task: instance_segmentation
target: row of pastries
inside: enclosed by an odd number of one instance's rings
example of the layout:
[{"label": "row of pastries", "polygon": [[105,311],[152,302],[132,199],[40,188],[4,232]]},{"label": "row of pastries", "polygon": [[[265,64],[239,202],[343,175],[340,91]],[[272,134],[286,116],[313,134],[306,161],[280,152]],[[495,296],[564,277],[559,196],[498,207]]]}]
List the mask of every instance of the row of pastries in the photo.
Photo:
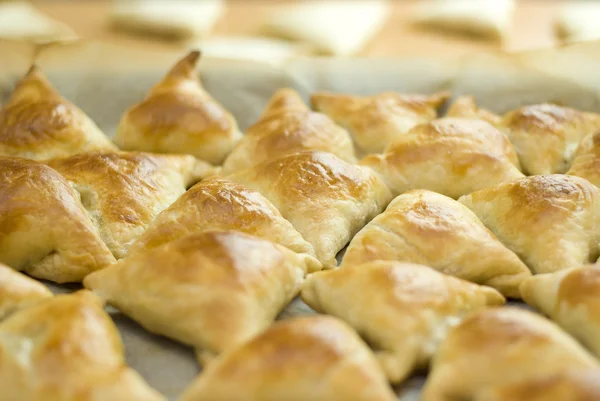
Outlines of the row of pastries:
[{"label": "row of pastries", "polygon": [[[125,112],[113,142],[82,111],[59,95],[36,66],[21,80],[0,112],[0,264],[0,320],[0,388],[7,388],[5,400],[157,400],[164,399],[125,363],[123,346],[113,322],[102,308],[108,302],[148,330],[193,347],[204,370],[181,396],[181,401],[294,400],[376,401],[397,399],[390,384],[400,385],[416,371],[430,368],[422,400],[600,400],[600,267],[591,266],[600,255],[600,174],[599,115],[552,104],[529,105],[501,116],[479,107],[471,97],[454,100],[443,118],[438,113],[450,94],[408,95],[389,93],[364,97],[326,93],[312,95],[313,112],[292,89],[277,90],[257,122],[242,135],[233,116],[203,89],[195,70],[200,54],[194,51],[177,63],[142,101]],[[274,321],[298,294],[318,315]],[[86,290],[55,296],[31,277],[61,283],[82,282]],[[504,306],[507,298],[522,299],[555,322],[523,309]],[[335,257],[347,246],[339,268]]]}]

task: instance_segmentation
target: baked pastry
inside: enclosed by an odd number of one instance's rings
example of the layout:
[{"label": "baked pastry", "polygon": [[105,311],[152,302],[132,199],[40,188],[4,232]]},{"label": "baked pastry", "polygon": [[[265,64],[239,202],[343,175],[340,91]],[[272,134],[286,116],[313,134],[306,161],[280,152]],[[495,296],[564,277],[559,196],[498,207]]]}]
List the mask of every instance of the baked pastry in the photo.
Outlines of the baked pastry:
[{"label": "baked pastry", "polygon": [[586,180],[577,177],[562,175],[549,175],[547,176],[534,176],[503,184],[464,196],[458,200],[472,210],[491,231],[510,249],[517,254],[534,273],[547,273],[578,266],[595,261],[600,253],[598,248],[600,221],[600,191]]},{"label": "baked pastry", "polygon": [[600,19],[600,7],[596,2],[584,1],[571,1],[567,2],[556,11],[554,22],[554,30],[559,39],[567,43],[585,41],[590,41],[600,39],[600,29],[597,24],[598,17]]},{"label": "baked pastry", "polygon": [[519,286],[523,280],[532,275],[523,262],[500,242],[467,207],[445,196],[426,190],[412,190],[394,199],[383,214],[379,215],[363,228],[351,241],[342,260],[342,267],[355,265],[377,260],[403,261],[427,265],[443,273],[476,283],[494,287],[505,295],[514,298],[520,298]]},{"label": "baked pastry", "polygon": [[518,161],[514,149],[503,133],[484,121],[464,118],[443,118],[417,126],[391,143],[382,155],[370,155],[363,159],[360,164],[372,168],[382,176],[394,194],[398,195],[411,189],[428,189],[455,198],[478,190],[523,177],[518,168]]},{"label": "baked pastry", "polygon": [[322,0],[317,2],[311,1],[298,2],[280,7],[269,15],[262,24],[261,29],[264,33],[297,41],[309,43],[318,51],[323,54],[348,56],[359,52],[375,35],[382,27],[389,13],[389,2],[385,0],[354,0],[350,1],[328,0]]},{"label": "baked pastry", "polygon": [[37,43],[42,43],[62,41],[76,40],[77,36],[73,30],[67,25],[52,18],[38,11],[30,2],[24,1],[10,1],[6,2],[0,2],[0,38],[4,39],[33,41]]},{"label": "baked pastry", "polygon": [[388,92],[370,96],[358,96],[322,92],[311,95],[311,102],[314,108],[328,115],[337,123],[349,130],[356,144],[358,151],[363,154],[370,153],[380,153],[395,139],[403,135],[416,125],[429,122],[437,117],[437,111],[451,95],[447,92],[440,92],[432,95],[404,94]]},{"label": "baked pastry", "polygon": [[475,395],[472,401],[593,401],[600,400],[600,383],[598,379],[600,376],[600,370],[594,369],[592,370],[576,370],[558,373],[550,376],[508,384],[494,388],[486,389]]},{"label": "baked pastry", "polygon": [[174,203],[156,217],[147,230],[130,249],[129,254],[152,249],[190,234],[210,230],[232,230],[245,233],[269,240],[284,246],[296,252],[314,255],[314,249],[293,227],[290,222],[284,219],[272,203],[259,193],[247,187],[222,178],[211,177],[193,186]]},{"label": "baked pastry", "polygon": [[378,350],[378,357],[390,381],[396,383],[403,381],[414,369],[425,367],[449,329],[470,313],[488,306],[505,304],[504,297],[494,289],[470,283],[438,272],[426,266],[388,261],[376,261],[368,263],[312,274],[302,286],[302,299],[314,310],[336,316],[347,322],[373,347]]},{"label": "baked pastry", "polygon": [[45,78],[39,68],[34,65],[15,88],[7,102],[0,111],[0,156],[13,156],[41,160],[56,157],[63,157],[94,150],[117,150],[111,142],[85,113],[60,95]]},{"label": "baked pastry", "polygon": [[0,320],[2,320],[11,314],[20,309],[52,296],[51,291],[44,285],[22,274],[7,266],[0,264]]},{"label": "baked pastry", "polygon": [[597,355],[600,356],[600,312],[600,265],[596,265],[564,270],[550,274],[539,275],[525,281],[521,287],[523,298],[527,303],[550,317]]},{"label": "baked pastry", "polygon": [[570,169],[567,174],[581,177],[586,179],[596,186],[600,188],[600,130],[585,137],[579,145],[572,163]]},{"label": "baked pastry", "polygon": [[114,257],[101,239],[96,229],[79,200],[79,195],[59,173],[47,166],[31,160],[5,157],[0,157],[0,257],[0,262],[34,277],[62,283],[80,281],[89,273],[115,262]]},{"label": "baked pastry", "polygon": [[144,100],[128,109],[121,119],[114,141],[121,149],[165,153],[191,154],[200,159],[216,165],[221,163],[242,137],[234,117],[218,103],[203,87],[198,77],[196,65],[201,54],[197,51],[193,51],[183,58],[167,73],[166,77],[152,88]]},{"label": "baked pastry", "polygon": [[223,165],[222,175],[228,174],[254,165],[264,161],[300,151],[313,150],[318,150],[331,152],[347,162],[355,163],[354,146],[349,134],[324,114],[313,112],[304,104],[298,93],[291,89],[280,89],[273,96],[257,123],[248,128],[244,137],[228,157]]},{"label": "baked pastry", "polygon": [[166,155],[132,152],[93,152],[72,156],[67,158],[50,160],[48,164],[69,180],[80,195],[81,201],[99,232],[101,237],[113,254],[118,259],[125,257],[129,247],[145,230],[158,213],[174,202],[192,184],[211,171],[210,166],[188,155]]},{"label": "baked pastry", "polygon": [[483,120],[496,127],[500,127],[502,123],[502,117],[488,110],[478,106],[474,97],[472,96],[459,96],[449,107],[446,114],[447,117],[453,117],[477,119]]},{"label": "baked pastry", "polygon": [[335,318],[322,316],[288,319],[277,323],[245,344],[223,354],[200,375],[195,380],[183,394],[181,401],[237,401],[241,399],[257,401],[357,401],[392,401],[396,399],[372,353],[351,328]]},{"label": "baked pastry", "polygon": [[151,331],[194,346],[204,358],[221,352],[247,340],[268,327],[297,294],[305,274],[321,268],[320,263],[311,256],[299,254],[266,240],[233,231],[209,231],[190,235],[146,252],[133,255],[118,263],[87,276],[84,281],[84,285]]},{"label": "baked pastry", "polygon": [[109,316],[104,312],[102,301],[87,290],[68,295],[59,295],[16,313],[0,323],[0,382],[3,400],[20,401],[75,401],[118,400],[160,401],[165,399],[148,386],[140,376],[125,364],[123,346],[117,330]]},{"label": "baked pastry", "polygon": [[422,393],[421,401],[470,400],[477,394],[486,390],[518,381],[534,380],[573,369],[596,369],[600,366],[598,361],[574,340],[553,323],[529,311],[513,307],[486,309],[468,317],[452,330],[440,347],[432,362],[430,373]]},{"label": "baked pastry", "polygon": [[302,152],[267,161],[229,176],[228,178],[258,191],[273,203],[282,214],[314,248],[317,258],[327,267],[337,266],[336,255],[364,225],[383,210],[391,199],[390,191],[378,177],[368,169],[350,164],[329,153],[321,152]]},{"label": "baked pastry", "polygon": [[520,160],[523,172],[528,175],[538,175],[558,173],[564,173],[568,170],[578,145],[585,136],[594,132],[600,128],[600,115],[582,112],[577,110],[552,104],[541,104],[522,107],[506,114],[503,119],[502,126],[515,148]]}]

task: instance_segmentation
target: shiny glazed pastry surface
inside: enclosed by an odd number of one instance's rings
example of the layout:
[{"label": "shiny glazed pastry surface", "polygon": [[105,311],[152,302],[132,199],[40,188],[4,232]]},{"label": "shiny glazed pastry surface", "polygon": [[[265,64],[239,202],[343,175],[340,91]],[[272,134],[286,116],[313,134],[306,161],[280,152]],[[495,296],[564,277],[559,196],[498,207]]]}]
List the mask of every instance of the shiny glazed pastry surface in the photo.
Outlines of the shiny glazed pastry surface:
[{"label": "shiny glazed pastry surface", "polygon": [[598,187],[600,187],[600,131],[598,131],[585,137],[579,145],[572,164],[567,174],[581,177],[586,179]]}]

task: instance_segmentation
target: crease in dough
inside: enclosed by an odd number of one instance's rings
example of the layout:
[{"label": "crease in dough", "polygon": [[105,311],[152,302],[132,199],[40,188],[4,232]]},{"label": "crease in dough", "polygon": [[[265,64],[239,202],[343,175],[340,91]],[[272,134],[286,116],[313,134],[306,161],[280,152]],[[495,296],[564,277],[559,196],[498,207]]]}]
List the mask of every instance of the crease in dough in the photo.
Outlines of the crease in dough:
[{"label": "crease in dough", "polygon": [[369,169],[347,163],[331,153],[313,151],[297,153],[261,163],[253,167],[226,177],[256,190],[272,202],[282,214],[314,248],[317,258],[328,268],[337,266],[336,255],[364,225],[384,210],[391,199],[390,191],[383,182]]},{"label": "crease in dough", "polygon": [[586,179],[596,186],[600,188],[600,131],[597,131],[585,137],[579,145],[570,168],[567,174],[581,177]]},{"label": "crease in dough", "polygon": [[247,187],[219,177],[212,177],[199,182],[182,195],[170,206],[159,214],[146,230],[130,248],[128,255],[147,251],[190,234],[211,230],[233,230],[263,238],[284,246],[296,252],[315,256],[314,249],[290,223],[284,219],[272,203],[258,192]]},{"label": "crease in dough", "polygon": [[302,151],[318,150],[332,153],[350,163],[355,163],[354,146],[352,140],[347,132],[336,124],[327,116],[321,113],[311,111],[304,103],[297,92],[287,87],[276,91],[257,122],[249,128],[243,138],[225,161],[221,174],[226,175],[271,159]]},{"label": "crease in dough", "polygon": [[396,196],[412,189],[426,189],[437,192],[455,199],[469,193],[523,177],[519,170],[517,157],[511,144],[504,134],[485,121],[466,118],[447,117],[416,126],[390,144],[382,154],[366,156],[359,164],[373,168],[382,177]]},{"label": "crease in dough", "polygon": [[0,323],[0,385],[3,399],[14,401],[84,401],[113,400],[166,401],[163,397],[147,385],[140,375],[126,365],[124,358],[124,349],[117,329],[109,316],[103,309],[103,302],[91,292],[84,290],[72,294],[55,296],[14,314]]},{"label": "crease in dough", "polygon": [[0,110],[0,156],[7,156],[18,157],[40,160],[57,157],[64,157],[87,151],[100,150],[117,150],[110,140],[85,113],[60,95],[54,87],[47,81],[42,72],[37,66],[33,65],[27,73],[17,84],[7,102]]},{"label": "crease in dough", "polygon": [[360,154],[381,153],[395,139],[405,134],[418,124],[426,123],[436,119],[438,110],[450,97],[450,92],[439,92],[431,95],[413,94],[401,94],[393,92],[386,92],[369,96],[358,96],[325,92],[317,92],[311,96],[311,103],[314,108],[326,114],[349,131]]},{"label": "crease in dough", "polygon": [[520,288],[525,302],[551,318],[598,356],[600,356],[600,265],[595,265],[563,270],[550,274],[538,275],[524,281]]},{"label": "crease in dough", "polygon": [[60,283],[81,281],[87,274],[115,262],[114,257],[101,238],[97,230],[80,201],[78,193],[74,190],[64,177],[50,167],[32,160],[0,156],[0,237],[0,262],[34,277]]},{"label": "crease in dough", "polygon": [[257,401],[395,401],[396,397],[387,383],[385,376],[369,348],[351,328],[341,321],[332,317],[314,316],[294,318],[278,322],[248,342],[223,354],[207,367],[184,392],[181,401],[238,401],[242,399]]},{"label": "crease in dough", "polygon": [[594,261],[599,257],[600,197],[599,189],[587,181],[579,177],[563,175],[548,175],[546,176],[532,176],[486,189],[462,197],[458,200],[473,211],[478,217],[500,240],[503,244],[517,254],[535,274],[548,273],[568,268],[577,267]]},{"label": "crease in dough", "polygon": [[233,115],[215,100],[203,87],[196,68],[200,55],[199,51],[193,51],[176,63],[163,79],[152,88],[146,98],[126,111],[121,119],[114,141],[122,150],[135,150],[160,153],[190,154],[213,165],[220,165],[242,137]]},{"label": "crease in dough", "polygon": [[433,359],[429,375],[421,396],[421,401],[450,401],[475,399],[475,395],[494,388],[519,381],[536,380],[571,370],[599,369],[600,365],[598,361],[573,339],[552,322],[532,312],[516,307],[490,308],[474,314],[464,320],[450,332]]},{"label": "crease in dough", "polygon": [[166,155],[137,152],[92,152],[61,159],[48,160],[47,164],[63,175],[79,193],[82,203],[99,232],[101,237],[113,254],[118,259],[125,257],[130,246],[146,229],[156,216],[175,201],[192,184],[211,172],[211,167],[189,155]]},{"label": "crease in dough", "polygon": [[519,286],[523,280],[532,275],[524,263],[498,240],[495,235],[486,228],[472,211],[460,203],[448,197],[426,190],[412,190],[394,199],[383,214],[379,215],[363,228],[351,241],[345,253],[341,267],[352,266],[377,260],[385,260],[415,263],[429,266],[443,273],[476,283],[493,287],[507,297],[520,298]]},{"label": "crease in dough", "polygon": [[377,352],[380,363],[392,383],[400,383],[416,369],[425,367],[450,328],[457,324],[467,315],[488,306],[503,305],[505,301],[504,297],[494,289],[467,282],[438,272],[426,266],[388,261],[377,261],[311,274],[302,287],[302,299],[314,310],[338,317],[350,324]]},{"label": "crease in dough", "polygon": [[0,263],[0,321],[4,319],[15,312],[52,296],[52,292],[43,284],[26,276],[7,266]]},{"label": "crease in dough", "polygon": [[193,234],[148,251],[131,256],[113,265],[86,277],[84,281],[85,287],[92,290],[110,304],[125,313],[151,332],[165,336],[195,347],[201,359],[205,360],[228,349],[246,341],[267,328],[298,293],[305,274],[322,268],[320,263],[310,255],[300,254],[266,240],[233,231],[208,231],[197,234]]}]

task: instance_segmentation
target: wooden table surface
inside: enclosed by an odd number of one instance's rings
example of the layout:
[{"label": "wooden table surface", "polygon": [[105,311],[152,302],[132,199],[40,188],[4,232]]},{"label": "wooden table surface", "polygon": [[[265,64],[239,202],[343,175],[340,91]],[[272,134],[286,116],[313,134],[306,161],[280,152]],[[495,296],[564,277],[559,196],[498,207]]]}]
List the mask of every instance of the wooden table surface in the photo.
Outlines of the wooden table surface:
[{"label": "wooden table surface", "polygon": [[[406,0],[393,0],[392,12],[385,26],[370,44],[360,54],[366,56],[420,55],[429,54],[457,55],[480,50],[501,49],[500,44],[474,40],[458,36],[452,36],[423,31],[410,26],[409,17],[416,1]],[[39,0],[34,2],[39,9],[51,16],[68,24],[83,38],[105,39],[131,42],[148,46],[182,46],[172,42],[165,42],[132,36],[111,30],[108,23],[110,1],[81,1]],[[558,10],[561,1],[528,0],[519,0],[510,36],[502,46],[505,50],[513,51],[552,46],[555,42],[552,27],[553,17]],[[275,0],[229,0],[226,13],[215,26],[212,35],[256,35],[262,18],[266,10],[282,6],[282,2]]]}]

